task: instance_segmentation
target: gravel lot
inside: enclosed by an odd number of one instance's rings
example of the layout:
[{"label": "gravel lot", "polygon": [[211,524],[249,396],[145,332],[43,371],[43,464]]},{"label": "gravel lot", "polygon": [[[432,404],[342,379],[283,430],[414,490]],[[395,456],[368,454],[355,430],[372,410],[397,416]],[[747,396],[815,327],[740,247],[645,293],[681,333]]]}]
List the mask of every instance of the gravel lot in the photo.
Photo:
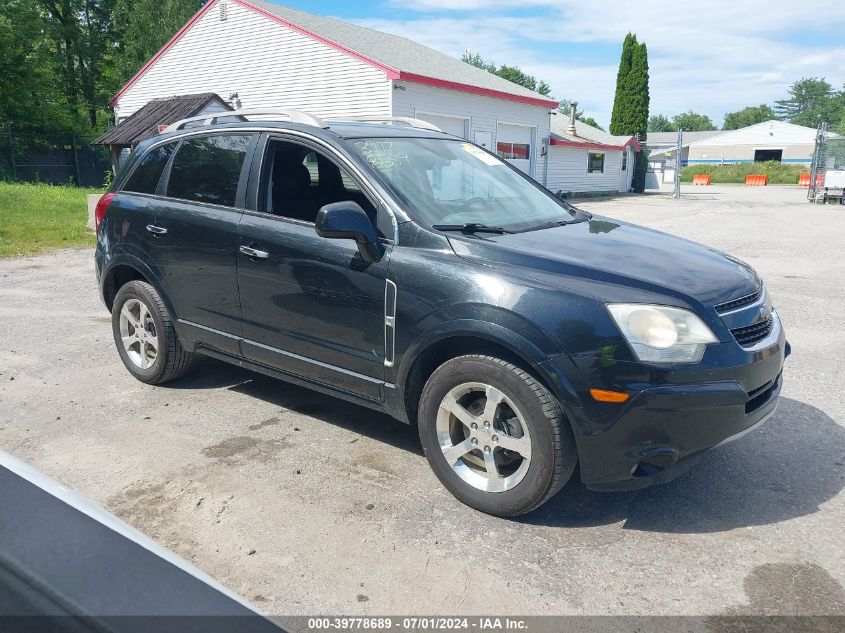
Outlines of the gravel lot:
[{"label": "gravel lot", "polygon": [[426,464],[415,431],[376,413],[211,360],[171,387],[149,387],[130,378],[113,347],[108,316],[97,297],[90,249],[0,262],[0,446],[100,504],[192,562],[267,612],[275,614],[788,614],[845,614],[845,427],[845,329],[835,315],[845,313],[845,208],[810,206],[798,188],[689,187],[680,201],[654,196],[583,202],[583,208],[693,239],[730,252],[750,262],[766,278],[793,345],[780,410],[765,427],[711,455],[688,474],[668,485],[630,493],[592,493],[575,481],[542,509],[520,520],[495,519],[460,505],[440,486]]}]

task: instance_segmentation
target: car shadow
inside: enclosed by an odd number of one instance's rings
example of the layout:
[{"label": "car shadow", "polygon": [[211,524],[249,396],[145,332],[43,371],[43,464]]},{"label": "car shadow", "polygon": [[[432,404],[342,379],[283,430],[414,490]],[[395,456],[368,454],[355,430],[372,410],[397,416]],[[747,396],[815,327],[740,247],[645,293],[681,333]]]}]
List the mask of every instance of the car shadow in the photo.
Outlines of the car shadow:
[{"label": "car shadow", "polygon": [[713,451],[684,475],[669,483],[633,492],[619,493],[590,492],[579,481],[572,481],[555,497],[536,511],[517,520],[531,524],[562,527],[580,527],[609,524],[624,521],[623,529],[673,533],[709,533],[775,523],[818,512],[820,505],[833,498],[845,487],[845,429],[818,408],[787,398],[782,398],[777,413],[762,427],[736,442]]},{"label": "car shadow", "polygon": [[387,414],[303,387],[267,376],[221,361],[205,357],[199,360],[200,365],[192,370],[188,375],[165,386],[180,389],[203,389],[224,388],[256,398],[277,406],[360,434],[403,450],[422,455],[422,450],[416,428],[397,421]]},{"label": "car shadow", "polygon": [[[688,472],[672,482],[633,492],[593,492],[582,486],[578,471],[559,494],[535,511],[513,521],[555,527],[587,527],[623,522],[623,529],[673,533],[707,533],[775,523],[813,513],[845,487],[845,429],[819,409],[796,400],[782,397],[776,415],[759,429],[736,442],[710,452]],[[362,435],[412,453],[423,455],[416,428],[400,423],[388,415],[217,360],[205,359],[191,374],[166,386],[179,389],[227,388]]]}]

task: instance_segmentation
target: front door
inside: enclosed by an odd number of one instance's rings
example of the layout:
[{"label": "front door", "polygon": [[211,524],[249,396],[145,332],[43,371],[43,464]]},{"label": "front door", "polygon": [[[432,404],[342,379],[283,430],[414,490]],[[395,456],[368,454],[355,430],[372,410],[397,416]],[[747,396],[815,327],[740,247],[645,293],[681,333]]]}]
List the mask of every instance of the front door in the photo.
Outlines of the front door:
[{"label": "front door", "polygon": [[150,222],[145,228],[149,236],[149,253],[158,268],[162,288],[173,306],[180,336],[230,354],[239,354],[240,318],[237,279],[237,228],[241,216],[246,182],[246,157],[258,140],[258,134],[218,134],[185,139],[178,145],[159,186],[160,195],[149,203],[148,215]]},{"label": "front door", "polygon": [[380,400],[384,374],[384,297],[390,247],[378,263],[363,262],[354,241],[320,238],[313,227],[318,209],[324,204],[346,200],[356,201],[375,219],[376,209],[353,179],[323,153],[294,141],[270,139],[263,153],[257,209],[245,212],[240,222],[238,274],[243,325],[242,353],[248,359],[376,401]]}]

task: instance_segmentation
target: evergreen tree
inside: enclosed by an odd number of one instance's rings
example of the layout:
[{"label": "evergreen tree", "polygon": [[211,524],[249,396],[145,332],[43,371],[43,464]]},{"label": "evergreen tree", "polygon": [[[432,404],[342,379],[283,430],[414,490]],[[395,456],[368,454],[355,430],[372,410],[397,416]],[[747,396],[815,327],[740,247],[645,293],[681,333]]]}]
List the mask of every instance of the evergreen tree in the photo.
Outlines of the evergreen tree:
[{"label": "evergreen tree", "polygon": [[[648,127],[650,98],[649,93],[649,77],[647,48],[645,43],[639,43],[635,35],[628,33],[623,43],[623,47],[617,79],[617,84],[610,128],[610,132],[615,135],[640,135],[640,139],[645,137]],[[644,191],[647,162],[647,149],[637,153],[634,176],[632,184],[635,192]]]},{"label": "evergreen tree", "polygon": [[617,75],[616,89],[609,130],[611,134],[618,135],[626,134],[623,130],[625,126],[624,121],[628,118],[626,117],[628,90],[628,77],[631,71],[633,55],[633,50],[637,43],[636,38],[633,34],[629,32],[624,39],[619,68]]}]

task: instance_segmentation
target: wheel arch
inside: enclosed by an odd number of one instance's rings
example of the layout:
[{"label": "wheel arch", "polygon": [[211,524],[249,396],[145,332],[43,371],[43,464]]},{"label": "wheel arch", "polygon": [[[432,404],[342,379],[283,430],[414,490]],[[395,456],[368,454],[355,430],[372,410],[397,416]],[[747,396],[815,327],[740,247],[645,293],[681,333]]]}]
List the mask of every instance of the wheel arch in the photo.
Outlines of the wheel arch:
[{"label": "wheel arch", "polygon": [[172,305],[157,281],[157,277],[151,269],[139,259],[127,254],[123,254],[115,257],[110,260],[102,275],[101,288],[102,298],[108,310],[112,310],[115,297],[122,286],[131,281],[136,280],[145,282],[154,287],[164,302],[169,314],[174,315]]},{"label": "wheel arch", "polygon": [[425,383],[437,367],[455,357],[471,354],[491,355],[512,363],[527,372],[536,379],[557,398],[568,419],[568,400],[571,389],[565,376],[549,373],[546,362],[550,355],[530,340],[507,328],[488,322],[462,321],[445,325],[414,344],[404,353],[398,374],[402,394],[401,411],[406,421],[416,425],[419,400]]}]

